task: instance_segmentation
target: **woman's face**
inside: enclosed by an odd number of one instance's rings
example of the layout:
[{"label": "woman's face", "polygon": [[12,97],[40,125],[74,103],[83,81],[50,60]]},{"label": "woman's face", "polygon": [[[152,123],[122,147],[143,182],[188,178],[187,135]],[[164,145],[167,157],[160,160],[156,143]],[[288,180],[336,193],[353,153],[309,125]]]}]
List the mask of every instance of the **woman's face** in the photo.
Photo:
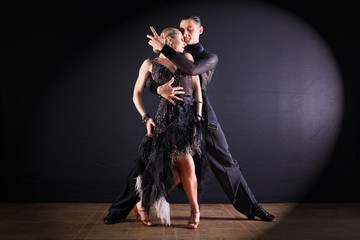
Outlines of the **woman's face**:
[{"label": "woman's face", "polygon": [[177,52],[183,53],[181,52],[183,52],[186,45],[186,42],[185,44],[184,39],[182,34],[179,30],[175,36],[176,37],[170,38],[169,36],[168,42],[169,40],[169,45]]}]

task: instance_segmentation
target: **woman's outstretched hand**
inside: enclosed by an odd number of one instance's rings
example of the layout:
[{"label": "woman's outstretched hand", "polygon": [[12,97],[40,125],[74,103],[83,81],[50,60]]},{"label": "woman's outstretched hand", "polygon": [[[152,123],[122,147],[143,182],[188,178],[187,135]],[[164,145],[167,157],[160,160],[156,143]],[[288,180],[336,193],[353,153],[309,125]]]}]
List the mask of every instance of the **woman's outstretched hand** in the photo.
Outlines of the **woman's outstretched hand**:
[{"label": "woman's outstretched hand", "polygon": [[155,136],[155,135],[152,130],[156,125],[152,118],[149,118],[147,122],[146,123],[146,127],[148,136],[152,138]]},{"label": "woman's outstretched hand", "polygon": [[155,50],[161,51],[164,46],[165,46],[165,39],[163,33],[160,37],[157,33],[155,29],[154,29],[151,25],[150,28],[153,34],[153,36],[149,35],[146,36],[150,39],[148,42],[148,44],[152,46]]},{"label": "woman's outstretched hand", "polygon": [[166,83],[162,85],[157,88],[157,93],[161,96],[166,99],[170,102],[175,106],[176,104],[174,101],[174,100],[183,101],[183,99],[179,97],[175,96],[178,94],[185,94],[184,90],[183,92],[183,87],[172,87],[171,85],[174,81],[174,76],[171,80]]}]

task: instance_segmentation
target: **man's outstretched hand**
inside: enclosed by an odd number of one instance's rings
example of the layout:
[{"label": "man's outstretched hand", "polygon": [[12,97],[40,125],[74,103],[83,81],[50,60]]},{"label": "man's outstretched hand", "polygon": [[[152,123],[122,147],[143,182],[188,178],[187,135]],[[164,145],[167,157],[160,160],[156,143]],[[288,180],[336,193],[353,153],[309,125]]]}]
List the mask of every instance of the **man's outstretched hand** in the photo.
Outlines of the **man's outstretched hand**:
[{"label": "man's outstretched hand", "polygon": [[157,93],[161,96],[166,99],[174,105],[176,105],[176,102],[175,104],[174,100],[183,101],[183,99],[179,97],[178,97],[175,95],[181,94],[185,94],[184,90],[183,92],[183,87],[172,87],[171,85],[174,81],[174,76],[170,81],[162,85],[157,88]]},{"label": "man's outstretched hand", "polygon": [[153,36],[149,35],[146,36],[150,39],[148,42],[148,44],[152,46],[154,50],[156,50],[161,51],[162,49],[165,45],[165,39],[163,33],[160,37],[157,33],[155,29],[151,26],[150,27],[150,28],[153,34]]}]

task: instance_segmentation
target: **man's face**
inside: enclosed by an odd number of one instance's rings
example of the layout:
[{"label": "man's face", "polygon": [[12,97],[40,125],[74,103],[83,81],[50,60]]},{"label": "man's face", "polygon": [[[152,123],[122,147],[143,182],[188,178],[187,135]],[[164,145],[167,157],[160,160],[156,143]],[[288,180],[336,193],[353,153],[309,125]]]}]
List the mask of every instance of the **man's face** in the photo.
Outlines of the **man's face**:
[{"label": "man's face", "polygon": [[184,40],[186,44],[195,44],[199,42],[199,39],[200,35],[203,31],[203,27],[198,25],[193,19],[185,19],[187,20],[182,20],[180,23],[180,30],[182,33],[184,37]]}]

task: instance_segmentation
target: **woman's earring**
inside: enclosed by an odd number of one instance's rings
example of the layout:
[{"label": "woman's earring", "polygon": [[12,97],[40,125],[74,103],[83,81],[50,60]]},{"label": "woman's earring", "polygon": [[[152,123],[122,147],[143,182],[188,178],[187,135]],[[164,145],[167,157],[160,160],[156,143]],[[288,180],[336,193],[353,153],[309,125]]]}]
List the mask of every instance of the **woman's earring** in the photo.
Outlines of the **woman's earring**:
[{"label": "woman's earring", "polygon": [[172,42],[171,41],[167,41],[167,44],[172,48],[174,48],[174,46]]}]

